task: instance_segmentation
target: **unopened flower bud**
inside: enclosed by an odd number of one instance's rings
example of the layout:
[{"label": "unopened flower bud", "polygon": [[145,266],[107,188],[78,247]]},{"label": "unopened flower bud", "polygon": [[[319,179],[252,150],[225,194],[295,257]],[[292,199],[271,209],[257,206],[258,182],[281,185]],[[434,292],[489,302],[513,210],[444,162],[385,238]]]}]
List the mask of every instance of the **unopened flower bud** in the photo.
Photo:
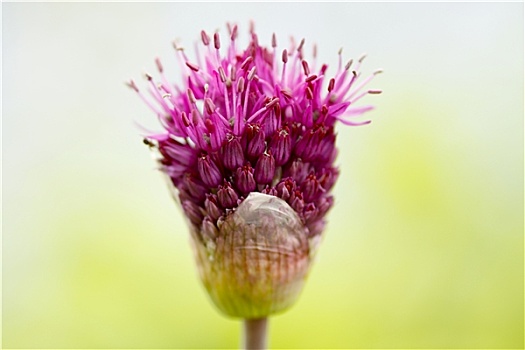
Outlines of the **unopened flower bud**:
[{"label": "unopened flower bud", "polygon": [[207,194],[206,197],[204,204],[207,214],[212,220],[217,220],[222,214],[221,210],[219,208],[217,195],[211,194]]},{"label": "unopened flower bud", "polygon": [[332,196],[328,196],[320,199],[318,205],[317,203],[318,213],[319,216],[323,216],[326,214],[333,204],[333,198]]},{"label": "unopened flower bud", "polygon": [[273,187],[267,187],[261,191],[261,193],[277,197],[278,195],[278,194],[277,190]]},{"label": "unopened flower bud", "polygon": [[270,147],[271,151],[274,156],[276,165],[280,166],[286,163],[290,157],[291,153],[291,138],[289,134],[289,128],[285,127],[275,132],[271,140]]},{"label": "unopened flower bud", "polygon": [[335,135],[331,133],[330,133],[321,138],[320,141],[319,145],[317,149],[317,153],[313,158],[317,161],[325,162],[329,161],[333,154],[335,149]]},{"label": "unopened flower bud", "polygon": [[317,209],[314,204],[315,203],[310,203],[304,207],[303,212],[303,216],[306,222],[306,223],[310,223],[317,218]]},{"label": "unopened flower bud", "polygon": [[319,178],[318,180],[323,189],[327,192],[331,190],[337,179],[339,174],[339,171],[335,168],[326,168],[320,173],[322,174]]},{"label": "unopened flower bud", "polygon": [[320,154],[320,150],[319,146],[328,133],[328,129],[323,125],[317,125],[304,135],[298,142],[296,146],[295,153],[305,161],[310,161],[316,159]]},{"label": "unopened flower bud", "polygon": [[206,192],[207,192],[204,186],[192,175],[188,173],[186,173],[182,179],[182,183],[181,187],[188,191],[188,192],[195,200],[200,201],[204,199],[205,197]]},{"label": "unopened flower bud", "polygon": [[231,135],[229,135],[223,147],[223,163],[225,167],[231,170],[234,170],[243,164],[244,157],[242,147],[240,142],[238,138]]},{"label": "unopened flower bud", "polygon": [[198,170],[202,180],[204,184],[210,187],[215,187],[221,182],[222,178],[220,170],[210,156],[205,154],[198,158]]},{"label": "unopened flower bud", "polygon": [[254,192],[249,195],[234,212],[227,216],[219,229],[214,249],[208,249],[198,241],[194,243],[199,272],[204,285],[216,306],[227,315],[249,319],[260,318],[283,311],[293,304],[301,291],[311,264],[310,248],[306,230],[295,210],[282,200],[276,197]]},{"label": "unopened flower bud", "polygon": [[235,190],[234,190],[229,182],[225,182],[224,185],[220,186],[219,187],[217,194],[218,200],[220,204],[223,208],[232,208],[236,206],[237,206],[238,196]]},{"label": "unopened flower bud", "polygon": [[217,220],[214,220],[208,216],[207,216],[202,220],[202,225],[201,234],[204,240],[209,242],[209,241],[213,242],[216,238],[218,235],[218,230],[214,223]]},{"label": "unopened flower bud", "polygon": [[265,149],[265,137],[264,132],[259,125],[255,124],[247,124],[245,130],[243,137],[243,142],[245,145],[246,154],[250,157],[257,157],[263,153]]},{"label": "unopened flower bud", "polygon": [[265,122],[263,125],[264,135],[273,135],[276,130],[280,127],[281,117],[281,111],[280,106],[277,102],[269,111],[266,116],[265,118]]},{"label": "unopened flower bud", "polygon": [[304,207],[304,201],[302,192],[299,190],[297,190],[292,192],[289,199],[288,198],[288,202],[293,209],[300,213],[303,211]]},{"label": "unopened flower bud", "polygon": [[182,202],[182,207],[186,215],[189,219],[194,225],[199,225],[201,222],[203,217],[202,213],[200,209],[196,204],[189,200],[185,200],[187,201]]},{"label": "unopened flower bud", "polygon": [[283,180],[278,184],[277,183],[276,189],[279,197],[286,201],[288,201],[291,195],[295,190],[296,186],[295,181],[291,178],[287,178]]},{"label": "unopened flower bud", "polygon": [[240,167],[236,170],[236,186],[239,191],[243,194],[247,194],[256,189],[256,183],[253,174],[253,169],[248,163],[247,165]]},{"label": "unopened flower bud", "polygon": [[313,172],[309,174],[305,180],[301,185],[301,187],[303,191],[303,197],[305,202],[311,202],[317,199],[318,196],[323,190],[320,185],[318,180],[316,179],[315,172],[314,174]]},{"label": "unopened flower bud", "polygon": [[304,162],[299,158],[296,158],[290,165],[287,171],[287,176],[293,178],[296,182],[300,183],[304,181],[309,172],[309,164]]},{"label": "unopened flower bud", "polygon": [[275,160],[271,153],[263,153],[259,158],[256,165],[255,170],[254,177],[256,182],[260,184],[267,184],[271,182],[274,176],[275,172]]}]

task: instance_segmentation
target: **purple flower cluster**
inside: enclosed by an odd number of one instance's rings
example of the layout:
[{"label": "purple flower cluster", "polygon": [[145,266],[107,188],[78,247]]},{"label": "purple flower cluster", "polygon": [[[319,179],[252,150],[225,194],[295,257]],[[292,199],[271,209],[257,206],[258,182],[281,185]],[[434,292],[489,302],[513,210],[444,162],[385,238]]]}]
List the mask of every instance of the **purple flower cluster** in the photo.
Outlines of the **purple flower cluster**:
[{"label": "purple flower cluster", "polygon": [[327,77],[327,64],[317,66],[315,45],[311,64],[304,59],[304,40],[278,52],[276,38],[272,36],[271,47],[260,46],[258,36],[251,29],[248,47],[242,51],[237,48],[238,26],[228,26],[228,45],[224,46],[218,33],[211,37],[202,30],[201,36],[204,52],[197,53],[196,61],[191,61],[182,49],[175,45],[184,78],[182,86],[173,85],[166,78],[160,60],[156,61],[161,80],[158,84],[148,75],[150,99],[145,97],[132,80],[129,84],[158,116],[166,132],[147,136],[145,143],[159,151],[161,170],[167,174],[176,188],[184,212],[199,233],[215,238],[222,223],[251,192],[259,192],[281,198],[294,209],[307,229],[309,237],[320,234],[324,226],[324,217],[333,204],[333,197],[330,192],[339,175],[334,163],[337,153],[334,128],[336,120],[348,125],[362,125],[370,121],[356,122],[351,119],[369,110],[372,106],[354,107],[355,103],[367,94],[381,93],[377,90],[367,90],[363,88],[380,70],[359,82],[359,67],[364,57],[354,63],[350,60],[344,67],[339,53],[339,68],[332,78]]}]

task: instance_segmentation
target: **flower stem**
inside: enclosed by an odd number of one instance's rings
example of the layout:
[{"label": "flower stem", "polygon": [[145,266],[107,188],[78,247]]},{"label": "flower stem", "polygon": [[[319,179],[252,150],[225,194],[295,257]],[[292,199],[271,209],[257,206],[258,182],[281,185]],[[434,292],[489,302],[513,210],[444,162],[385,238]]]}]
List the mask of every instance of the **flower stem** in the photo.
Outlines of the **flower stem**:
[{"label": "flower stem", "polygon": [[267,349],[267,318],[263,318],[259,319],[248,319],[244,320],[244,329],[243,344],[243,348],[247,350],[263,350]]}]

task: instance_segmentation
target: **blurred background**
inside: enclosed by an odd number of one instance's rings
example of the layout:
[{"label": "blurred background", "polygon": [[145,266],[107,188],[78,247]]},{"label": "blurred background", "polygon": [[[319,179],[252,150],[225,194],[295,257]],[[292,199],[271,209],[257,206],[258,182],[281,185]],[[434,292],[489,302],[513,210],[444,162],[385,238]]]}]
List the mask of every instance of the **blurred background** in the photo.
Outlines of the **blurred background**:
[{"label": "blurred background", "polygon": [[226,21],[239,23],[241,39],[246,43],[250,18],[254,20],[261,42],[268,42],[275,31],[281,48],[288,46],[289,36],[306,39],[307,46],[317,42],[320,60],[330,64],[334,73],[340,46],[345,60],[367,52],[363,74],[382,67],[385,71],[369,87],[384,89],[383,95],[367,97],[363,104],[374,104],[378,108],[365,116],[374,122],[365,127],[338,127],[340,179],[334,191],[337,198],[318,257],[300,301],[289,311],[271,319],[271,347],[280,348],[523,348],[523,168],[524,99],[523,44],[523,3],[151,3],[6,3],[2,4],[3,56],[2,122],[3,348],[237,348],[241,323],[221,316],[210,302],[196,275],[186,226],[141,138],[136,122],[159,131],[154,114],[123,84],[131,77],[144,87],[143,72],[155,72],[154,58],[159,56],[175,81],[178,72],[171,43],[175,38],[191,50],[201,30],[226,32]]}]

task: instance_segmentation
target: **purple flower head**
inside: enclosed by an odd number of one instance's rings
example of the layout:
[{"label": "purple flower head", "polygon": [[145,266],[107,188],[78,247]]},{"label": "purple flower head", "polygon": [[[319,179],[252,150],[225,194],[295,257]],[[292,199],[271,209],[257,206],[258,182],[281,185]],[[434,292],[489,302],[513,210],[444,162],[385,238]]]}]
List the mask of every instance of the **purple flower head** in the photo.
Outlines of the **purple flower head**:
[{"label": "purple flower head", "polygon": [[[196,59],[190,59],[182,48],[175,46],[183,77],[182,85],[173,85],[166,76],[160,61],[156,61],[160,78],[157,83],[147,74],[149,96],[140,91],[133,81],[128,84],[156,114],[164,129],[161,133],[148,135],[145,142],[159,151],[159,166],[177,189],[182,208],[189,220],[196,242],[207,242],[207,246],[219,246],[223,239],[223,225],[254,192],[278,198],[289,207],[304,229],[305,241],[321,234],[325,223],[325,216],[334,202],[330,192],[339,174],[334,164],[337,153],[334,127],[338,121],[346,125],[362,125],[371,122],[354,119],[374,107],[355,105],[363,96],[381,92],[364,88],[380,70],[361,80],[359,69],[364,58],[343,65],[340,51],[337,70],[328,75],[328,66],[317,62],[315,45],[311,61],[305,53],[306,46],[304,39],[297,44],[293,41],[287,49],[278,50],[275,34],[269,46],[261,45],[254,31],[250,30],[248,47],[239,48],[237,26],[229,26],[229,36],[222,36],[215,32],[212,37],[202,30]],[[239,312],[228,310],[231,315]]]}]

